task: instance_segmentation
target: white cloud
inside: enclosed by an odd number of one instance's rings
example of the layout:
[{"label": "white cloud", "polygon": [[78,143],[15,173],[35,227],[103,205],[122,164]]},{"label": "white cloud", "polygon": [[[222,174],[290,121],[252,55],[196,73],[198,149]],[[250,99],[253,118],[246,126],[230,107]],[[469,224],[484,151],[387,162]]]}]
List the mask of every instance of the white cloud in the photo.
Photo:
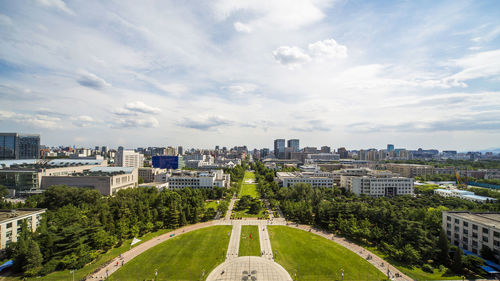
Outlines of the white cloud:
[{"label": "white cloud", "polygon": [[8,120],[14,122],[28,125],[37,128],[53,129],[62,127],[62,119],[56,116],[52,116],[41,114],[29,114],[17,113],[8,111],[0,110],[0,121]]},{"label": "white cloud", "polygon": [[44,6],[57,9],[71,15],[75,15],[74,11],[67,7],[66,3],[64,1],[60,0],[37,0],[35,1]]},{"label": "white cloud", "polygon": [[288,66],[292,68],[299,66],[310,61],[311,60],[310,56],[301,49],[297,47],[282,46],[278,48],[273,52],[274,58],[280,63],[284,65]]},{"label": "white cloud", "polygon": [[459,67],[463,69],[459,72],[446,78],[446,80],[455,83],[460,83],[464,84],[465,81],[480,78],[489,78],[496,77],[500,76],[500,49],[496,50],[481,52],[452,61]]},{"label": "white cloud", "polygon": [[194,118],[185,118],[179,121],[178,124],[179,126],[189,128],[200,130],[207,130],[219,127],[233,124],[233,122],[221,116],[211,115],[201,115]]},{"label": "white cloud", "polygon": [[250,33],[252,30],[251,26],[240,22],[235,22],[233,25],[236,31],[246,33]]},{"label": "white cloud", "polygon": [[77,81],[80,85],[97,90],[100,90],[106,87],[110,87],[112,85],[103,79],[92,73],[85,71],[80,71],[80,75],[77,79]]},{"label": "white cloud", "polygon": [[148,117],[137,118],[139,117],[121,118],[117,118],[111,125],[112,128],[155,128],[159,126],[159,123],[157,119],[151,116],[146,116]]},{"label": "white cloud", "polygon": [[11,18],[6,15],[0,14],[0,25],[12,25],[12,21]]},{"label": "white cloud", "polygon": [[338,44],[334,39],[326,39],[328,40],[318,41],[307,46],[310,52],[311,56],[318,58],[325,58],[329,59],[338,58],[347,58],[347,47],[343,45]]},{"label": "white cloud", "polygon": [[230,93],[232,95],[240,96],[244,96],[255,91],[257,88],[257,86],[253,84],[249,84],[247,83],[245,84],[236,84],[228,86],[222,87],[221,89],[226,91]]},{"label": "white cloud", "polygon": [[73,117],[71,118],[73,122],[74,125],[78,127],[88,127],[94,124],[95,122],[95,121],[92,117],[85,115],[79,115],[81,116]]},{"label": "white cloud", "polygon": [[146,105],[144,102],[140,101],[136,101],[134,102],[130,102],[125,104],[125,109],[129,110],[130,111],[138,112],[148,114],[153,114],[161,112],[162,111],[158,108]]}]

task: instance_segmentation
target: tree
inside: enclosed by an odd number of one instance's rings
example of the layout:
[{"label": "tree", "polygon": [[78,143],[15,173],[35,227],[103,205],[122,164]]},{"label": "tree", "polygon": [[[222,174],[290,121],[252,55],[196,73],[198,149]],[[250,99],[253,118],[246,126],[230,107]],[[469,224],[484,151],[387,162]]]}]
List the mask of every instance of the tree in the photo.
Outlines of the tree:
[{"label": "tree", "polygon": [[463,253],[461,249],[457,247],[454,248],[456,248],[454,254],[452,264],[452,270],[456,273],[462,273],[463,271]]},{"label": "tree", "polygon": [[140,175],[138,178],[138,184],[143,184],[144,182],[144,177],[143,179]]},{"label": "tree", "polygon": [[494,253],[488,246],[484,245],[483,245],[480,251],[480,254],[484,259],[489,260],[497,261]]},{"label": "tree", "polygon": [[449,249],[450,249],[448,240],[446,236],[446,234],[443,228],[441,228],[439,236],[438,245],[438,261],[444,264],[449,264]]},{"label": "tree", "polygon": [[0,185],[0,198],[2,198],[10,194],[9,193],[9,192],[7,187],[3,185]]},{"label": "tree", "polygon": [[30,239],[28,244],[28,248],[29,250],[26,254],[25,258],[25,262],[26,262],[22,268],[25,273],[25,275],[30,276],[34,276],[38,274],[42,268],[42,263],[43,259],[39,246],[34,240]]}]

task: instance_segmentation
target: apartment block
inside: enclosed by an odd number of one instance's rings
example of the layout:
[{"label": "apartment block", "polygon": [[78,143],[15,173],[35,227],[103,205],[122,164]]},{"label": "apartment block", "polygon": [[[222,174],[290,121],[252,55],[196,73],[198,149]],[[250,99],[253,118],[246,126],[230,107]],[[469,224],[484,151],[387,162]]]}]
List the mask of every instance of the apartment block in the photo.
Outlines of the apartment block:
[{"label": "apartment block", "polygon": [[285,187],[289,187],[295,185],[293,184],[302,183],[311,184],[312,187],[327,187],[332,188],[334,183],[332,173],[322,172],[277,172],[277,179],[280,186]]},{"label": "apartment block", "polygon": [[430,175],[434,174],[434,167],[430,165],[407,164],[401,164],[390,163],[386,164],[387,171],[388,170],[389,170],[395,173],[397,173],[404,177],[407,177],[412,178],[416,176],[421,176]]},{"label": "apartment block", "polygon": [[42,214],[45,213],[45,209],[25,208],[20,209],[10,210],[0,210],[0,250],[3,250],[8,244],[13,242],[17,242],[17,238],[20,232],[23,221],[27,223],[27,229],[33,232],[37,229],[41,222]]}]

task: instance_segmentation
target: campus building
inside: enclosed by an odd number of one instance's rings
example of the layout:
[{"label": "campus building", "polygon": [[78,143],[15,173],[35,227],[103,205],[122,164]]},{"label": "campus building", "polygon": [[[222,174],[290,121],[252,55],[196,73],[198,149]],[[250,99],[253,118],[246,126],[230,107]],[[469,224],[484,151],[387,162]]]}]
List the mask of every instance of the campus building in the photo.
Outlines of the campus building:
[{"label": "campus building", "polygon": [[331,173],[325,172],[277,172],[277,179],[280,186],[285,187],[289,187],[295,184],[300,183],[304,183],[309,184],[313,187],[326,187],[333,188],[333,182],[334,184],[333,178]]},{"label": "campus building", "polygon": [[63,176],[44,176],[42,179],[41,189],[46,189],[51,186],[56,185],[66,185],[72,187],[92,188],[97,190],[104,195],[114,195],[119,190],[129,188],[134,188],[138,186],[138,168],[130,167],[97,167],[81,173]]},{"label": "campus building", "polygon": [[167,169],[163,169],[147,167],[142,167],[138,169],[138,176],[141,177],[144,181],[144,183],[150,183],[155,181],[155,177],[160,174],[163,174],[167,172]]},{"label": "campus building", "polygon": [[395,173],[397,173],[404,177],[407,177],[412,178],[416,176],[434,175],[434,167],[430,165],[407,164],[401,164],[389,163],[387,164],[386,165],[386,169]]},{"label": "campus building", "polygon": [[153,156],[152,159],[152,164],[154,168],[167,169],[181,169],[186,166],[185,165],[183,158],[184,157],[179,155],[177,156]]},{"label": "campus building", "polygon": [[464,211],[444,211],[442,214],[442,226],[446,233],[450,243],[463,249],[471,252],[475,254],[479,254],[482,248],[486,246],[492,250],[497,259],[500,259],[500,213],[475,213]]},{"label": "campus building", "polygon": [[495,202],[497,201],[495,198],[476,195],[475,194],[474,192],[464,190],[452,189],[435,189],[433,193],[444,197],[453,197],[479,203]]},{"label": "campus building", "polygon": [[107,165],[107,161],[100,159],[65,159],[43,160],[27,159],[29,160],[6,160],[0,161],[0,185],[6,186],[12,193],[12,195],[26,195],[39,192],[42,179],[43,176],[61,176],[70,175],[76,173],[81,173],[89,170],[95,167],[103,167]]},{"label": "campus building", "polygon": [[230,174],[224,174],[222,170],[217,170],[206,172],[193,171],[181,170],[176,170],[166,177],[166,180],[170,189],[184,188],[188,187],[195,188],[204,188],[223,187],[230,188]]},{"label": "campus building", "polygon": [[401,177],[387,171],[374,171],[370,170],[366,175],[358,176],[341,175],[341,179],[340,181],[341,187],[354,193],[359,196],[359,195],[363,194],[374,197],[390,197],[400,195],[414,195],[414,182],[412,178]]},{"label": "campus building", "polygon": [[42,214],[45,213],[45,209],[25,208],[20,209],[8,210],[0,210],[0,250],[3,250],[9,243],[13,242],[17,242],[17,238],[20,232],[23,221],[25,221],[27,225],[27,229],[33,232],[37,229],[41,222]]}]

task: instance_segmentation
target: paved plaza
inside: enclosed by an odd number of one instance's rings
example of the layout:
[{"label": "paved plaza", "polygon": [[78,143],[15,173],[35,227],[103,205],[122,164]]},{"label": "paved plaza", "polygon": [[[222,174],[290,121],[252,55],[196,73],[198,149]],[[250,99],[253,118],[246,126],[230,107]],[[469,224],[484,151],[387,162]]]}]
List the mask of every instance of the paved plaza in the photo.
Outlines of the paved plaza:
[{"label": "paved plaza", "polygon": [[256,281],[260,280],[265,281],[292,281],[292,279],[286,270],[280,265],[268,259],[254,256],[247,256],[243,257],[239,257],[234,259],[230,259],[215,268],[208,276],[206,280],[209,281],[235,281],[239,280],[248,281]]}]

